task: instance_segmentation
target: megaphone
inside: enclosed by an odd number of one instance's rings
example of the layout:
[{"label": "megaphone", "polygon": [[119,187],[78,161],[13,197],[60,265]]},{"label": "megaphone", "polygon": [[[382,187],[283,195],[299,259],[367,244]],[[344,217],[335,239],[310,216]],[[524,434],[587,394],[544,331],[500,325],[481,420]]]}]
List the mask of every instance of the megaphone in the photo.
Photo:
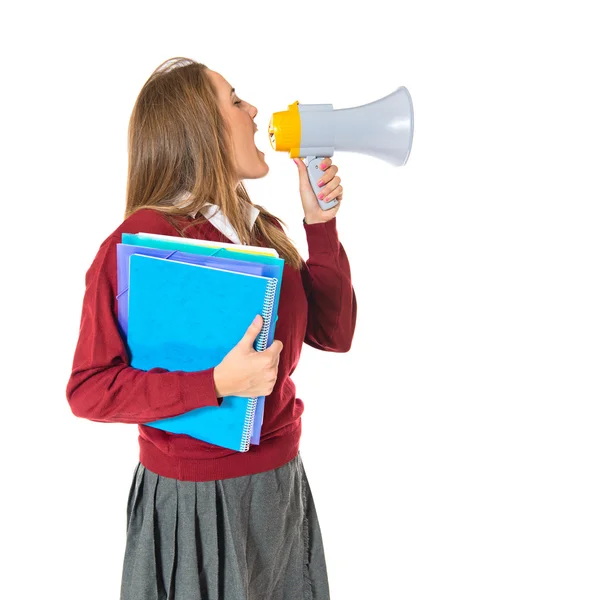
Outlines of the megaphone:
[{"label": "megaphone", "polygon": [[[332,104],[301,104],[297,101],[288,106],[288,110],[273,113],[268,128],[269,139],[273,150],[289,152],[290,158],[305,158],[311,185],[317,197],[320,190],[317,184],[321,174],[320,163],[324,157],[331,157],[337,151],[343,151],[366,154],[383,160],[394,166],[402,166],[407,162],[412,145],[414,122],[412,100],[406,87],[400,87],[389,95],[367,104],[355,107],[334,110]],[[318,201],[323,210],[329,210],[339,203],[336,198],[329,202]]]}]

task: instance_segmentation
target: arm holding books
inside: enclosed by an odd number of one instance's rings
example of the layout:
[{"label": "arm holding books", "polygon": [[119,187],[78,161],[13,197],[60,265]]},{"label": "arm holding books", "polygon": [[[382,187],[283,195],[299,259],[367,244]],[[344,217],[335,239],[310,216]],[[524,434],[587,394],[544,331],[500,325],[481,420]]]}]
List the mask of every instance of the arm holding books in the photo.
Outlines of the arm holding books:
[{"label": "arm holding books", "polygon": [[86,274],[86,287],[84,295],[79,334],[73,361],[72,370],[66,389],[67,399],[74,415],[99,422],[138,423],[171,417],[203,406],[219,406],[221,401],[216,392],[214,378],[214,368],[197,372],[169,371],[159,368],[143,371],[130,366],[126,344],[121,336],[117,314],[117,273],[116,246],[119,241],[118,236],[111,236],[102,245]]},{"label": "arm holding books", "polygon": [[247,390],[264,392],[272,390],[273,370],[277,371],[281,342],[276,341],[268,351],[258,353],[251,349],[256,355],[248,362],[249,348],[260,330],[260,325],[251,326],[243,339],[217,366],[203,371],[187,372],[156,368],[146,371],[131,367],[127,349],[118,324],[116,244],[120,242],[118,236],[111,236],[103,243],[87,273],[79,333],[70,377],[66,389],[67,400],[74,415],[97,422],[142,423],[176,416],[197,408],[220,405],[223,397]]}]

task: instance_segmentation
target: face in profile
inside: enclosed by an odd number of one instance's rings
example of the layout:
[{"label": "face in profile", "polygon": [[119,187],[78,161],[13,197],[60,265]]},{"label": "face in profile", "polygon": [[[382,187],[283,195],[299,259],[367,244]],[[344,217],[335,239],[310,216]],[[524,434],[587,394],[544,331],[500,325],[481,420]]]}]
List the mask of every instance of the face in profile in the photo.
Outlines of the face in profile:
[{"label": "face in profile", "polygon": [[265,176],[269,170],[264,153],[257,148],[254,139],[257,128],[254,122],[257,112],[256,107],[238,97],[231,85],[218,72],[207,69],[207,73],[214,85],[218,96],[221,112],[230,129],[233,142],[234,160],[239,180],[260,178]]}]

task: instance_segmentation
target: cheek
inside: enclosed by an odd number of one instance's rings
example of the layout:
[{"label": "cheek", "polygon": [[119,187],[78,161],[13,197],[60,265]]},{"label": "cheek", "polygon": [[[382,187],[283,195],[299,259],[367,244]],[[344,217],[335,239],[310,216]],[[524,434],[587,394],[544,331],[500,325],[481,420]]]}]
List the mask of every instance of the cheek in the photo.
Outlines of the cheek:
[{"label": "cheek", "polygon": [[240,110],[235,113],[230,114],[229,124],[233,133],[233,140],[236,160],[240,166],[252,163],[256,160],[257,153],[253,130],[249,126],[247,117]]},{"label": "cheek", "polygon": [[251,132],[248,131],[248,124],[244,122],[239,122],[236,129],[235,140],[236,148],[238,153],[247,154],[255,151],[255,142],[254,137]]}]

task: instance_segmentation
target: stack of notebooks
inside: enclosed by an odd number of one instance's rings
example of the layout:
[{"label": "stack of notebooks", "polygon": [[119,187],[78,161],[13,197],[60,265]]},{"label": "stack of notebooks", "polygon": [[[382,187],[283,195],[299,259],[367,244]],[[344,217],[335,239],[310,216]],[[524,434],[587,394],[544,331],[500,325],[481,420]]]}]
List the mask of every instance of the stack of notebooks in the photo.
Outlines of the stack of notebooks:
[{"label": "stack of notebooks", "polygon": [[[198,371],[217,366],[233,347],[240,341],[257,314],[263,316],[263,327],[253,347],[262,352],[273,343],[284,262],[274,249],[143,233],[122,235],[122,243],[117,245],[118,299],[118,320],[129,350],[131,366],[146,371],[158,367],[173,371]],[[203,407],[170,418],[149,422],[144,424],[172,433],[185,434],[212,444],[243,452],[249,451],[250,444],[259,444],[264,412],[265,396],[254,398],[227,396],[219,407]]]}]

